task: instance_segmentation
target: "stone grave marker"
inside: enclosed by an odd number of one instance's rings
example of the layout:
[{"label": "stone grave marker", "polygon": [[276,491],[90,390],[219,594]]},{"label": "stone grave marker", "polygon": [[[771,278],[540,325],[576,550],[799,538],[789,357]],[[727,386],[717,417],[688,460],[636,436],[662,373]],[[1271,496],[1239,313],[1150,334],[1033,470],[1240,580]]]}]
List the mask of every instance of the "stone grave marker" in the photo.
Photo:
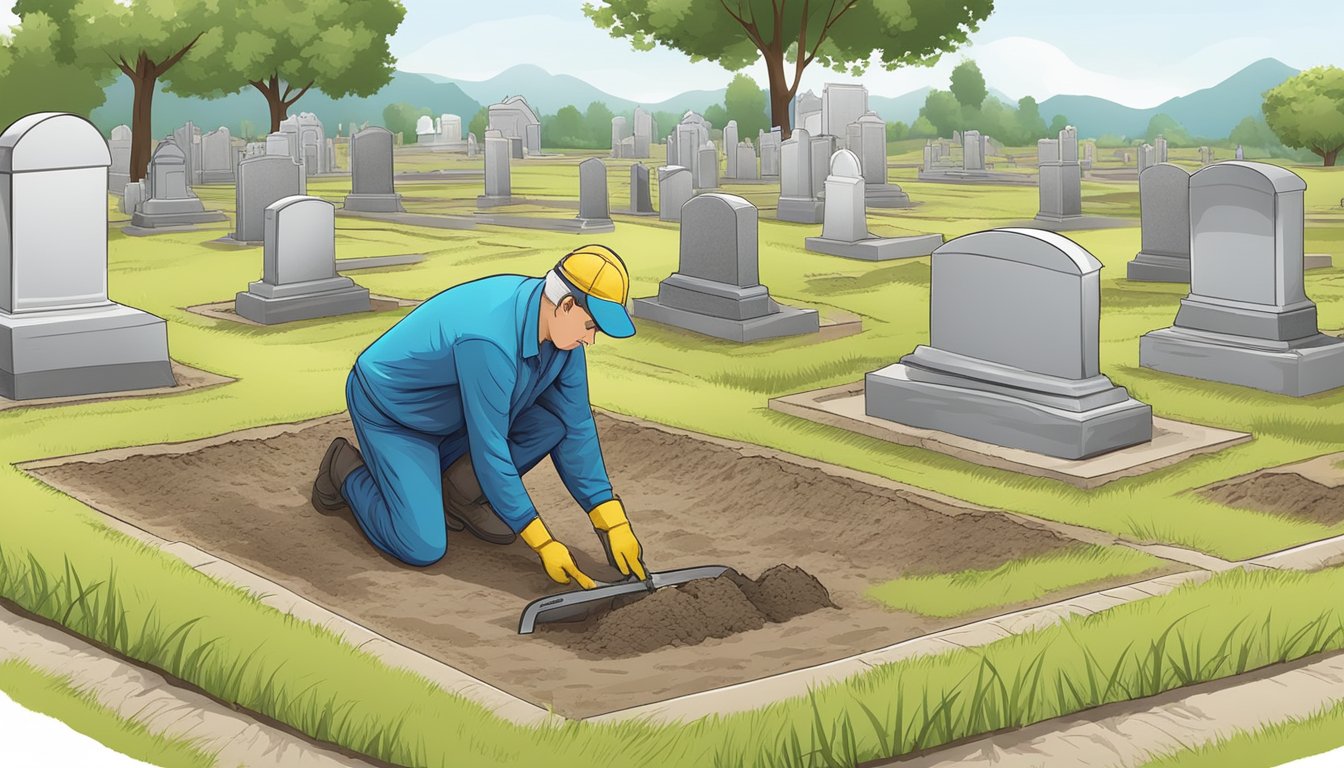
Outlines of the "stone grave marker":
[{"label": "stone grave marker", "polygon": [[865,183],[858,158],[853,151],[841,149],[833,155],[826,184],[823,230],[820,237],[805,238],[805,248],[809,251],[850,258],[878,261],[927,255],[942,243],[942,235],[929,235],[893,238],[878,238],[869,233],[867,227],[865,201]]},{"label": "stone grave marker", "polygon": [[1142,237],[1141,250],[1127,266],[1127,279],[1139,281],[1186,283],[1190,281],[1190,175],[1185,169],[1173,164],[1159,163],[1144,170],[1139,179]]},{"label": "stone grave marker", "polygon": [[264,240],[267,207],[280,200],[299,195],[301,168],[288,156],[264,155],[243,160],[239,165],[235,196],[236,228],[231,238],[241,242],[259,242]]},{"label": "stone grave marker", "polygon": [[393,175],[393,134],[383,127],[375,126],[361,130],[351,138],[350,147],[352,175],[352,193],[344,198],[343,208],[354,211],[371,212],[400,212],[404,210],[401,204],[400,195],[396,193]]},{"label": "stone grave marker", "polygon": [[780,220],[808,224],[820,223],[823,219],[824,203],[816,196],[812,178],[813,169],[812,154],[814,148],[812,138],[806,129],[794,129],[792,136],[781,144],[780,195],[777,202],[776,217]]},{"label": "stone grave marker", "polygon": [[694,196],[690,169],[680,166],[666,166],[658,169],[659,199],[659,219],[665,221],[681,221],[681,208]]},{"label": "stone grave marker", "polygon": [[136,212],[132,214],[131,225],[144,228],[154,228],[223,221],[227,218],[221,211],[204,209],[203,203],[191,190],[187,182],[186,156],[173,140],[165,140],[160,143],[150,161],[146,181],[145,193],[146,197]]}]

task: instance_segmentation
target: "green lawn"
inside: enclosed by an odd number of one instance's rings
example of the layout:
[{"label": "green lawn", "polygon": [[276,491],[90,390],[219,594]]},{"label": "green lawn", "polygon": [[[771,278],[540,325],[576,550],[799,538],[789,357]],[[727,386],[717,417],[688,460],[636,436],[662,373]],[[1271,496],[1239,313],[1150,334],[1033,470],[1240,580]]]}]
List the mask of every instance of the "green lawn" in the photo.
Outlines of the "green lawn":
[{"label": "green lawn", "polygon": [[1176,752],[1162,756],[1143,764],[1140,768],[1273,768],[1286,762],[1316,755],[1344,746],[1344,701],[1308,717],[1271,724],[1252,732],[1240,732],[1229,738],[1204,746]]},{"label": "green lawn", "polygon": [[75,690],[68,678],[45,673],[20,660],[0,661],[0,690],[26,709],[56,718],[78,731],[131,758],[166,768],[213,768],[216,763],[214,757],[197,749],[190,740],[174,740],[150,733],[142,724],[121,717],[113,711],[99,704],[91,693]]},{"label": "green lawn", "polygon": [[[182,308],[228,299],[261,273],[261,248],[237,249],[208,242],[233,228],[225,223],[193,231],[132,238],[109,228],[110,292],[114,299],[165,317],[175,360],[238,379],[223,386],[173,396],[0,411],[0,526],[5,532],[6,594],[55,595],[42,610],[89,634],[100,621],[111,644],[234,701],[273,714],[307,731],[396,761],[457,764],[530,763],[555,755],[559,766],[627,762],[631,751],[667,765],[758,764],[786,726],[807,743],[814,714],[806,700],[682,729],[573,726],[536,733],[508,725],[404,672],[393,672],[350,648],[103,526],[94,512],[12,468],[11,463],[123,446],[196,439],[253,426],[306,419],[343,410],[343,380],[355,355],[408,310],[256,328],[200,317]],[[1256,433],[1251,443],[1089,491],[821,427],[767,410],[772,396],[852,381],[927,341],[928,258],[877,265],[805,253],[801,240],[817,228],[777,222],[766,212],[760,223],[761,279],[781,301],[862,315],[864,333],[832,341],[796,337],[743,346],[641,323],[639,336],[623,341],[601,340],[590,352],[591,391],[597,406],[713,435],[744,440],[863,470],[977,503],[1240,558],[1344,532],[1344,526],[1329,527],[1215,505],[1189,490],[1258,469],[1344,449],[1344,390],[1298,399],[1158,374],[1137,367],[1137,336],[1172,322],[1183,286],[1126,283],[1120,277],[1139,245],[1138,227],[1071,234],[1103,262],[1102,370],[1163,416]],[[500,271],[539,274],[580,241],[569,235],[522,229],[436,230],[338,218],[338,257],[425,253],[421,265],[351,275],[374,293],[422,299],[452,284]],[[1080,643],[1071,657],[1036,634],[1013,642],[1009,667],[1052,647],[1047,661],[1081,674],[1084,647],[1104,663],[1121,638],[1153,640],[1192,603],[1227,621],[1185,636],[1217,648],[1235,620],[1275,605],[1274,631],[1336,609],[1337,583],[1300,591],[1292,574],[1220,577],[1219,585],[1111,612],[1095,621],[1070,624]],[[939,231],[950,237],[1029,218],[1036,212],[1036,189],[911,182],[913,168],[891,173],[921,206],[870,215],[876,233]],[[861,725],[868,720],[850,699],[888,713],[896,701],[976,676],[978,655],[907,665],[899,678],[879,673],[825,694],[821,714]],[[677,230],[664,223],[623,219],[604,241],[623,255],[631,269],[635,296],[650,295],[677,264]],[[1308,227],[1308,251],[1327,251],[1344,239],[1337,201],[1344,195],[1344,173],[1306,167],[1308,217],[1330,217],[1331,224]],[[514,163],[516,193],[576,198],[573,165]],[[74,593],[24,580],[72,572],[105,582],[104,617],[81,619]],[[1308,293],[1318,301],[1322,328],[1344,328],[1344,272],[1338,269],[1308,275]],[[1090,214],[1135,215],[1135,184],[1085,183],[1084,206]],[[1083,699],[1064,690],[1030,706],[1031,716],[1082,705]],[[609,162],[613,207],[620,207],[629,160]],[[312,181],[309,191],[338,201],[348,189],[348,178]],[[232,210],[232,187],[199,187],[207,206]],[[464,213],[477,192],[474,184],[437,184],[461,197]],[[398,190],[409,197],[436,195],[434,184],[401,183]],[[891,754],[872,733],[861,740],[865,755]],[[918,163],[919,141],[892,159]],[[765,203],[763,188],[729,187]],[[1107,697],[1134,695],[1137,687],[1112,688]],[[917,743],[944,738],[934,725]],[[1088,565],[1075,574],[1076,583],[1094,578]]]},{"label": "green lawn", "polygon": [[1080,578],[1086,576],[1089,581],[1102,581],[1160,568],[1163,561],[1141,552],[1123,547],[1080,545],[1055,552],[1011,561],[993,569],[904,577],[876,585],[867,592],[869,596],[894,609],[935,617],[956,617],[991,608],[999,608],[1051,596],[1081,583]]}]

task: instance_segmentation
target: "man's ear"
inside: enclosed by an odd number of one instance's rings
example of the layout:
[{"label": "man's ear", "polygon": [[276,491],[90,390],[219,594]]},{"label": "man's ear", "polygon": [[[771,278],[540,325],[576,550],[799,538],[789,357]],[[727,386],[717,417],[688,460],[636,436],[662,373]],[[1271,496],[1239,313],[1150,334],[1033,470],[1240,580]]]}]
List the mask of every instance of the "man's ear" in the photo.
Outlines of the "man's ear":
[{"label": "man's ear", "polygon": [[557,308],[567,313],[575,306],[575,301],[572,295],[566,295],[561,301]]}]

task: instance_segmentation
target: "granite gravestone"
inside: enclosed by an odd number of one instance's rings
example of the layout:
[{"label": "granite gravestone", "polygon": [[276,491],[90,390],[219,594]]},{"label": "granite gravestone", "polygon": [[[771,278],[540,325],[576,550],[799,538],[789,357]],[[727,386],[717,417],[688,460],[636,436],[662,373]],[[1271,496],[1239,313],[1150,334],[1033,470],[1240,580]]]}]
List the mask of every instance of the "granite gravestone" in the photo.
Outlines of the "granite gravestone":
[{"label": "granite gravestone", "polygon": [[204,209],[202,201],[193,194],[186,181],[188,174],[185,155],[172,139],[160,143],[151,159],[146,179],[145,199],[132,217],[131,222],[134,227],[153,228],[223,221],[228,218],[220,211]]},{"label": "granite gravestone", "polygon": [[512,203],[511,190],[511,176],[510,167],[511,159],[510,140],[492,129],[485,133],[485,144],[484,195],[477,197],[478,206],[489,206],[506,205]]},{"label": "granite gravestone", "polygon": [[112,129],[108,144],[111,155],[111,165],[108,176],[109,191],[120,193],[130,181],[129,173],[130,169],[130,159],[132,147],[132,131],[127,125],[118,125]]},{"label": "granite gravestone", "polygon": [[657,213],[652,205],[650,191],[650,180],[648,168],[641,163],[636,162],[630,166],[630,191],[629,210],[621,212],[630,215],[652,215]]},{"label": "granite gravestone", "polygon": [[263,242],[265,230],[266,211],[269,206],[282,199],[299,195],[301,170],[298,164],[287,156],[270,156],[264,155],[243,160],[239,165],[235,195],[236,229],[232,236],[234,240],[245,242]]},{"label": "granite gravestone", "polygon": [[659,218],[663,221],[681,221],[681,208],[693,197],[692,181],[690,169],[680,166],[666,166],[658,169],[659,200]]},{"label": "granite gravestone", "polygon": [[978,131],[970,130],[962,134],[963,159],[962,170],[967,171],[984,171],[985,167],[981,137]]},{"label": "granite gravestone", "polygon": [[393,134],[385,128],[374,126],[360,131],[351,138],[350,147],[352,175],[352,193],[345,197],[343,206],[345,210],[368,212],[400,212],[404,210],[401,204],[400,196],[395,190],[393,175]]},{"label": "granite gravestone", "polygon": [[780,195],[777,202],[776,217],[780,220],[808,224],[820,223],[823,219],[824,205],[816,196],[812,180],[813,164],[812,160],[813,142],[809,132],[800,128],[794,130],[792,136],[781,144]]},{"label": "granite gravestone", "polygon": [[1057,233],[1032,229],[1000,229],[971,234],[950,241],[933,252],[930,294],[930,341],[892,365],[866,375],[865,408],[868,415],[918,427],[1066,459],[1081,459],[1152,440],[1152,410],[1101,374],[1099,361],[1100,263],[1084,249]]},{"label": "granite gravestone", "polygon": [[841,149],[833,155],[826,184],[823,231],[820,237],[805,238],[805,248],[810,251],[849,258],[877,261],[927,255],[942,243],[942,235],[930,235],[895,238],[876,238],[867,229],[865,202],[865,180],[862,176],[860,163],[854,152]]},{"label": "granite gravestone", "polygon": [[235,310],[240,316],[261,324],[273,324],[370,310],[369,292],[348,278],[337,274],[335,260],[334,204],[319,198],[304,196],[289,196],[273,203],[265,209],[263,268],[263,279],[249,284],[247,291],[239,292],[235,300]]},{"label": "granite gravestone", "polygon": [[774,178],[780,176],[780,149],[782,141],[781,129],[773,128],[769,133],[762,133],[759,138],[761,157],[761,176]]},{"label": "granite gravestone", "polygon": [[202,159],[201,180],[203,184],[230,183],[235,182],[232,138],[227,127],[222,127],[204,135],[201,140],[202,150]]},{"label": "granite gravestone", "polygon": [[1166,372],[1251,387],[1285,395],[1304,396],[1344,386],[1344,340],[1318,333],[1316,305],[1304,294],[1304,181],[1291,171],[1272,165],[1245,161],[1213,164],[1194,173],[1190,178],[1191,291],[1183,300],[1173,326],[1145,334],[1140,340],[1140,366]]},{"label": "granite gravestone", "polygon": [[748,141],[741,141],[735,150],[737,162],[737,180],[742,181],[754,181],[759,179],[758,159],[753,145]]},{"label": "granite gravestone", "polygon": [[578,218],[587,221],[610,224],[609,204],[606,166],[599,158],[587,158],[579,164],[580,204]]},{"label": "granite gravestone", "polygon": [[679,270],[660,282],[658,296],[633,300],[633,315],[719,338],[742,342],[815,332],[820,329],[816,310],[802,310],[777,304],[758,280],[758,221],[756,208],[740,197],[712,192],[692,198],[681,210]]},{"label": "granite gravestone", "polygon": [[724,179],[738,179],[737,152],[739,144],[738,126],[736,120],[729,120],[723,131],[723,144],[725,155],[725,164]]},{"label": "granite gravestone", "polygon": [[1190,281],[1190,175],[1185,169],[1173,164],[1159,163],[1144,170],[1139,179],[1141,218],[1141,250],[1127,266],[1128,280],[1142,281],[1186,283]]},{"label": "granite gravestone", "polygon": [[711,142],[697,150],[697,159],[695,173],[695,187],[697,192],[718,189],[718,153]]},{"label": "granite gravestone", "polygon": [[10,124],[0,138],[0,267],[0,397],[22,400],[174,386],[169,356],[165,320],[109,300],[107,258],[107,176],[111,158],[107,143],[92,124],[77,115],[50,112],[30,114]]},{"label": "granite gravestone", "polygon": [[879,116],[872,112],[867,112],[854,124],[858,129],[858,148],[851,147],[859,158],[865,183],[866,206],[886,208],[902,208],[912,206],[909,197],[899,185],[888,183],[886,124]]},{"label": "granite gravestone", "polygon": [[1078,158],[1077,132],[1070,126],[1060,131],[1056,140],[1045,139],[1038,141],[1038,166],[1039,210],[1035,220],[1053,223],[1058,223],[1081,217],[1081,182],[1082,170]]},{"label": "granite gravestone", "polygon": [[810,135],[815,136],[822,133],[822,114],[823,104],[821,98],[809,90],[797,97],[795,108],[795,126],[804,130]]},{"label": "granite gravestone", "polygon": [[541,153],[541,123],[536,113],[522,96],[510,96],[499,103],[488,106],[488,129],[498,130],[505,139],[520,139],[519,154],[513,156],[520,158],[529,155],[538,157]]},{"label": "granite gravestone", "polygon": [[635,158],[646,158],[650,156],[650,150],[655,134],[655,129],[652,114],[637,106],[634,111],[634,124],[633,133]]},{"label": "granite gravestone", "polygon": [[860,84],[847,84],[827,83],[823,85],[820,134],[836,136],[839,142],[840,148],[847,148],[858,151],[858,147],[850,147],[845,144],[847,126],[857,121],[869,111],[867,88]]}]

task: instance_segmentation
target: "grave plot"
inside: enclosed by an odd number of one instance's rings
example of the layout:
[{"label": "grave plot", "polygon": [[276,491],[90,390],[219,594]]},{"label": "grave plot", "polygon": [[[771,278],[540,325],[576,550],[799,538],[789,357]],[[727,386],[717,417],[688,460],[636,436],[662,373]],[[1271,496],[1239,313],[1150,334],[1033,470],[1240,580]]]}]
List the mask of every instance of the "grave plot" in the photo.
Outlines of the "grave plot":
[{"label": "grave plot", "polygon": [[1228,506],[1258,511],[1298,520],[1332,526],[1344,523],[1344,453],[1336,453],[1297,463],[1272,468],[1209,486],[1199,491],[1206,498]]},{"label": "grave plot", "polygon": [[[194,443],[156,446],[37,463],[29,469],[45,482],[108,514],[169,540],[183,541],[261,575],[381,634],[528,700],[573,717],[589,716],[836,660],[1008,609],[1004,607],[944,620],[888,609],[864,595],[873,585],[903,576],[987,569],[1021,558],[1060,552],[1082,545],[1044,526],[886,485],[864,483],[846,471],[748,446],[711,439],[600,413],[597,423],[608,468],[655,570],[721,563],[741,574],[611,608],[578,624],[517,635],[518,618],[527,601],[568,589],[550,582],[532,552],[521,542],[499,547],[450,531],[447,557],[428,568],[411,568],[373,550],[348,513],[328,517],[308,502],[314,472],[331,438],[354,433],[343,415],[297,425],[281,436],[226,435]],[[551,468],[543,463],[524,480],[554,535],[572,549],[580,567],[597,580],[616,580],[584,516]],[[1038,602],[1105,587],[1092,583]]]}]

